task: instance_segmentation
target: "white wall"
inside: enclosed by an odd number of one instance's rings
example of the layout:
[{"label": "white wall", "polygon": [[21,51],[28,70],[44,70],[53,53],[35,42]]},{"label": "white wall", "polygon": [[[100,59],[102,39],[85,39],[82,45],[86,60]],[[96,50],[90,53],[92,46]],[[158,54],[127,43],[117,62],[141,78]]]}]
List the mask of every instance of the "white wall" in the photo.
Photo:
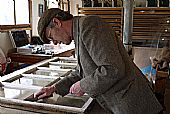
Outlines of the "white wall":
[{"label": "white wall", "polygon": [[[33,15],[32,22],[33,20],[32,25],[32,35],[35,36],[39,36],[37,30],[37,26],[39,18],[38,13],[38,4],[41,4],[39,3],[44,4],[44,0],[33,0],[32,3],[33,4],[32,9],[32,17]],[[80,4],[81,7],[81,0],[70,0],[70,7],[71,9],[70,10],[71,14],[75,15],[73,16],[77,15],[77,11],[76,4]]]},{"label": "white wall", "polygon": [[32,0],[32,5],[33,3],[32,10],[32,35],[34,36],[38,36],[37,27],[38,22],[39,18],[38,13],[38,4],[44,4],[44,0]]},{"label": "white wall", "polygon": [[9,32],[3,32],[1,33],[0,31],[0,47],[4,53],[6,57],[8,51],[10,50],[8,49],[11,49],[15,47],[13,43],[15,43],[11,41],[9,34]]},{"label": "white wall", "polygon": [[[38,15],[38,4],[44,4],[44,0],[32,0],[32,35],[35,36],[39,36],[37,31],[37,27],[38,21],[40,17]],[[5,32],[1,33],[0,31],[0,47],[3,51],[5,54],[6,55],[9,49],[11,49],[15,47],[12,43],[9,36],[8,32]],[[70,9],[71,7],[70,11],[72,15],[73,14],[75,16],[77,15],[77,11],[76,4],[79,4],[79,7],[81,7],[81,0],[70,0]]]},{"label": "white wall", "polygon": [[[33,4],[32,9],[32,18],[33,16],[32,21],[32,35],[34,36],[38,36],[37,27],[38,22],[39,18],[38,13],[38,4],[44,4],[44,0],[32,0]],[[3,32],[1,33],[0,31],[0,47],[5,54],[6,56],[8,51],[8,50],[13,48],[15,47],[12,43],[10,39],[9,34],[8,32]]]},{"label": "white wall", "polygon": [[77,16],[78,12],[77,11],[76,4],[79,4],[79,7],[82,7],[82,0],[70,0],[70,13],[74,15],[75,16]]}]

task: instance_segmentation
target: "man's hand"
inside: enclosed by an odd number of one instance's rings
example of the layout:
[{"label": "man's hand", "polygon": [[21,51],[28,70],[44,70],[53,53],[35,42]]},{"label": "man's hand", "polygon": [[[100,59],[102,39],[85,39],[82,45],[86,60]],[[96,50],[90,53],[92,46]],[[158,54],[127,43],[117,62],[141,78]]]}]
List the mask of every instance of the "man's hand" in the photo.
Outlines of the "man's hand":
[{"label": "man's hand", "polygon": [[41,89],[37,94],[36,92],[34,96],[36,96],[34,97],[40,99],[52,96],[52,94],[53,94],[55,90],[55,86],[48,86],[50,87],[45,87]]},{"label": "man's hand", "polygon": [[70,93],[75,95],[78,96],[83,96],[84,94],[84,93],[81,88],[80,85],[80,81],[77,82],[71,86],[69,93],[70,91]]}]

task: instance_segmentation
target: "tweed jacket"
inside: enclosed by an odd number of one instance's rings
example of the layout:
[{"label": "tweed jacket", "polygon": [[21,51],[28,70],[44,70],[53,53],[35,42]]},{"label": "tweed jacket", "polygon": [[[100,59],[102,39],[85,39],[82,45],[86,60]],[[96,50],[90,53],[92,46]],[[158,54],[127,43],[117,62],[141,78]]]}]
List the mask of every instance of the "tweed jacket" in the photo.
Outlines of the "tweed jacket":
[{"label": "tweed jacket", "polygon": [[78,64],[76,70],[67,77],[62,80],[56,84],[56,92],[63,96],[67,94],[71,85],[80,80],[80,85],[83,91],[93,98],[97,99],[100,105],[110,112],[116,114],[156,114],[161,111],[162,107],[161,106],[153,94],[152,89],[149,82],[136,66],[128,55],[124,47],[121,42],[117,37],[111,26],[105,22],[100,18],[96,16],[86,16],[82,17],[74,17],[73,22],[73,33],[77,52]]}]

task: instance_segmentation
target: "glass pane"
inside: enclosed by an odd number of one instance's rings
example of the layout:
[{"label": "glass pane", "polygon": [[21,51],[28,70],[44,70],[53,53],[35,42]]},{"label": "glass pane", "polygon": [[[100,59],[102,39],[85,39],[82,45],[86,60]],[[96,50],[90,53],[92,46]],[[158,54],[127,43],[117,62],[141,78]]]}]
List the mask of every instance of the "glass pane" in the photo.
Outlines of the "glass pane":
[{"label": "glass pane", "polygon": [[15,6],[16,10],[16,24],[29,24],[29,9],[28,0],[15,0],[16,8]]},{"label": "glass pane", "polygon": [[0,25],[14,25],[14,4],[13,0],[0,0],[0,9],[1,7],[0,14]]},{"label": "glass pane", "polygon": [[76,107],[80,108],[83,107],[83,106],[87,101],[89,98],[90,97],[86,95],[79,97],[75,96],[71,94],[65,95],[67,96],[62,97],[57,94],[53,94],[53,97],[51,97],[47,99],[41,99],[36,102],[43,103],[52,104],[56,105],[60,105],[67,106]]},{"label": "glass pane", "polygon": [[159,0],[159,6],[162,7],[168,7],[169,5],[169,0]]},{"label": "glass pane", "polygon": [[32,94],[33,92],[32,91],[20,90],[7,88],[3,87],[4,88],[0,88],[0,97],[8,98],[15,99],[21,99],[22,100],[26,98]]},{"label": "glass pane", "polygon": [[14,81],[14,82],[11,83],[18,84],[29,85],[27,86],[31,85],[40,86],[45,86],[49,84],[51,82],[55,80],[53,79],[46,79],[32,78],[27,77],[23,77],[19,79]]},{"label": "glass pane", "polygon": [[157,0],[148,0],[148,7],[157,7]]}]

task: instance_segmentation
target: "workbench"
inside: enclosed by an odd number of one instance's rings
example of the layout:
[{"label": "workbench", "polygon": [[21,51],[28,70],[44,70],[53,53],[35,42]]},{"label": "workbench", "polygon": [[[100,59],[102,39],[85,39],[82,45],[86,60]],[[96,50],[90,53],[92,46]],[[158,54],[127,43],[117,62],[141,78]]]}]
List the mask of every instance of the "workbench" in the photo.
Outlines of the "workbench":
[{"label": "workbench", "polygon": [[43,54],[39,54],[23,53],[17,53],[16,50],[12,52],[10,52],[6,55],[11,59],[12,62],[24,63],[29,64],[34,64],[43,60],[52,58],[53,57],[66,57],[73,56],[74,54],[74,49],[71,49],[69,50],[55,54],[49,55]]}]

